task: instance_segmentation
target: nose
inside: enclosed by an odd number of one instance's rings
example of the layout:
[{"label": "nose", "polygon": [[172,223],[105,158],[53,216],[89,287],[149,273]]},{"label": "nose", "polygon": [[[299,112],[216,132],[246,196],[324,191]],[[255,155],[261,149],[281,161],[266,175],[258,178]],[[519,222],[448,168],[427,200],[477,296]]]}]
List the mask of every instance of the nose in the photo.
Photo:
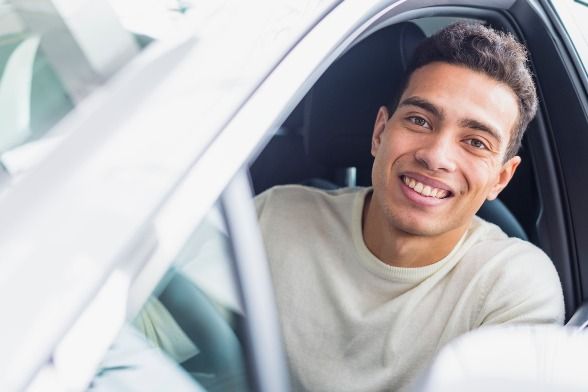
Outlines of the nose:
[{"label": "nose", "polygon": [[426,140],[422,140],[422,145],[415,151],[415,159],[423,166],[427,169],[433,171],[439,171],[452,172],[456,170],[456,153],[453,139],[450,135],[439,133],[435,134],[429,134]]}]

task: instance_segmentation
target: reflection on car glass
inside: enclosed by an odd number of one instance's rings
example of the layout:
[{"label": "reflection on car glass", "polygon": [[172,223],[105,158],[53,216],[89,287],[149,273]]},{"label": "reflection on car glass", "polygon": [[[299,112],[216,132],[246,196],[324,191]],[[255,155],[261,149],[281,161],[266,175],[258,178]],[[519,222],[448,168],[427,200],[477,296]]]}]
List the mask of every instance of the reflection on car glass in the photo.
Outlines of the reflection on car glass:
[{"label": "reflection on car glass", "polygon": [[[74,3],[63,3],[57,6],[52,2],[29,2],[24,7],[20,4],[13,6],[13,1],[0,1],[0,17],[2,21],[0,32],[0,130],[0,155],[18,146],[37,140],[50,132],[75,106],[107,81],[124,65],[137,55],[141,49],[140,39],[124,29],[107,2],[94,2],[91,7],[80,7]],[[96,39],[100,31],[108,31],[108,34],[101,34],[100,39]],[[92,23],[79,24],[81,18]]]},{"label": "reflection on car glass", "polygon": [[0,52],[2,67],[0,67],[0,126],[3,131],[0,137],[0,154],[30,140],[36,139],[49,129],[74,106],[38,45],[41,41],[40,36],[33,35],[22,37],[0,37]]},{"label": "reflection on car glass", "polygon": [[244,313],[233,281],[230,259],[231,255],[228,245],[228,236],[226,228],[223,223],[221,213],[214,208],[190,238],[177,258],[175,265],[191,280],[223,309],[240,314]]},{"label": "reflection on car glass", "polygon": [[[214,208],[192,234],[135,319],[132,324],[143,340],[164,354],[207,391],[246,391],[250,390],[244,359],[242,326],[244,316],[237,292],[231,267],[231,256],[226,228],[218,210]],[[106,372],[108,363],[104,362],[100,372]]]},{"label": "reflection on car glass", "polygon": [[166,357],[137,331],[129,326],[125,326],[110,349],[100,368],[87,390],[95,392],[104,391],[141,390],[165,390],[183,392],[200,392],[205,391],[202,387],[192,381],[185,373],[180,371],[175,364]]}]

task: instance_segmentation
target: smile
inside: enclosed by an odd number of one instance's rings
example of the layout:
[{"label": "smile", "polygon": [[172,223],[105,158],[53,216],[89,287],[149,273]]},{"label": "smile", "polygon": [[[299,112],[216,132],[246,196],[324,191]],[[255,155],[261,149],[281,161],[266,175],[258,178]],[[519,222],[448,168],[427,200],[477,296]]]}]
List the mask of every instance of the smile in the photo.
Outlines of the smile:
[{"label": "smile", "polygon": [[442,189],[429,186],[422,183],[416,180],[405,175],[401,176],[401,178],[404,183],[410,188],[417,193],[421,195],[426,197],[430,197],[439,199],[443,199],[450,196],[450,191]]}]

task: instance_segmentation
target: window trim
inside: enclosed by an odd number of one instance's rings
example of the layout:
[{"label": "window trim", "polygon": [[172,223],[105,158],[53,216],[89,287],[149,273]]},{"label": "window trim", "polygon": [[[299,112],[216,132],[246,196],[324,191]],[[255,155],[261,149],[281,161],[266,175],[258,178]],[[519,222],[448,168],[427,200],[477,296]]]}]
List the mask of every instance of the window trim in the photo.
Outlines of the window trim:
[{"label": "window trim", "polygon": [[288,369],[281,332],[278,320],[279,318],[272,285],[269,267],[261,234],[257,222],[257,217],[253,201],[253,193],[246,170],[242,168],[227,187],[221,198],[233,252],[234,265],[245,312],[245,330],[248,342],[248,362],[256,365],[250,369],[256,389],[260,391],[287,391],[289,387]]}]

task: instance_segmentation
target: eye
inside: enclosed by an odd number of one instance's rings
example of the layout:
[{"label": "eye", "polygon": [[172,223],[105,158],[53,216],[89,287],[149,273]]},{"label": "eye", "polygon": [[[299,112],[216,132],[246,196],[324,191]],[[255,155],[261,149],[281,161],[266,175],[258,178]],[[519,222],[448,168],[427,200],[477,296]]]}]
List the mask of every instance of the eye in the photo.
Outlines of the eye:
[{"label": "eye", "polygon": [[419,116],[410,116],[406,118],[409,122],[420,127],[425,127],[423,128],[431,129],[431,127],[427,120]]},{"label": "eye", "polygon": [[466,142],[468,144],[476,149],[483,150],[489,150],[488,146],[485,143],[478,139],[467,139]]}]

